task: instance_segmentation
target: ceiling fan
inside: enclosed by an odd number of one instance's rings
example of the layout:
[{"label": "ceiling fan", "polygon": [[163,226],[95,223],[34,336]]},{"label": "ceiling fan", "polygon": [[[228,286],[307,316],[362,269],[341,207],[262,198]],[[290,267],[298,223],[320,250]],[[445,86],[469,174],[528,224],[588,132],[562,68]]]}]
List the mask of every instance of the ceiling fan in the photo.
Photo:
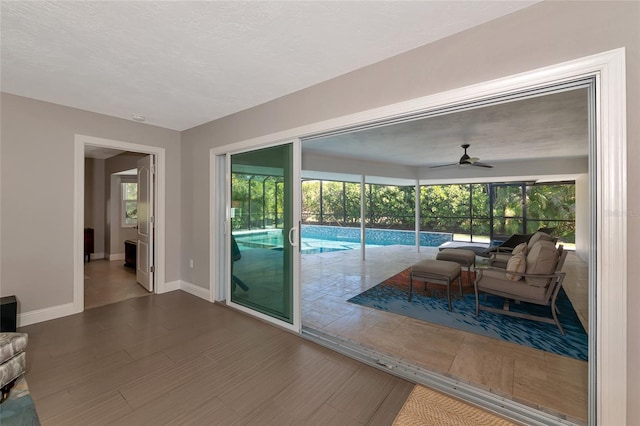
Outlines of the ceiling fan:
[{"label": "ceiling fan", "polygon": [[429,168],[436,168],[452,166],[456,165],[461,166],[472,166],[488,168],[493,168],[493,166],[488,164],[479,162],[479,158],[475,157],[470,157],[467,153],[467,149],[471,146],[468,144],[464,144],[460,146],[464,149],[464,152],[459,161],[460,162],[447,164],[432,166]]}]

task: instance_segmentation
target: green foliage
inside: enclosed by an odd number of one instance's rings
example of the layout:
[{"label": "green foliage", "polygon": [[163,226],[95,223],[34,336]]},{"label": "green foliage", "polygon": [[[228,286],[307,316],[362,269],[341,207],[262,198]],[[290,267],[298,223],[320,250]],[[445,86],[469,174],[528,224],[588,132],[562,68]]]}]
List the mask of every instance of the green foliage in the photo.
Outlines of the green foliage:
[{"label": "green foliage", "polygon": [[[533,232],[541,227],[555,227],[554,235],[559,237],[560,241],[571,242],[575,242],[575,185],[561,185],[546,184],[527,187],[527,215],[528,219],[527,226],[527,232]],[[558,221],[559,218],[570,221]]]},{"label": "green foliage", "polygon": [[499,236],[506,237],[516,233],[524,233],[523,228],[524,219],[523,212],[522,184],[513,185],[509,185],[497,185],[492,187],[494,200],[493,206],[494,226],[494,234]]},{"label": "green foliage", "polygon": [[367,226],[374,228],[411,229],[415,229],[415,192],[414,187],[405,187],[382,185],[367,185]]},{"label": "green foliage", "polygon": [[[562,241],[571,242],[575,241],[575,192],[573,184],[550,184],[526,186],[526,199],[522,200],[523,184],[494,185],[484,184],[454,184],[446,185],[421,186],[420,190],[421,204],[421,229],[427,231],[457,233],[487,237],[491,235],[490,220],[493,213],[493,235],[508,236],[515,233],[531,233],[542,227],[556,227],[554,234]],[[283,184],[275,177],[252,175],[232,174],[232,205],[237,213],[232,222],[234,229],[251,229],[280,226],[283,213]],[[360,184],[334,181],[307,180],[302,182],[302,223],[347,226],[360,226]],[[413,186],[400,186],[367,184],[365,188],[366,206],[366,227],[414,230],[415,226],[415,190]],[[527,229],[523,229],[525,204],[527,216]],[[493,211],[491,212],[489,191],[493,191]]]},{"label": "green foliage", "polygon": [[122,185],[123,185],[124,193],[124,199],[127,200],[137,200],[137,183],[133,182],[123,182]]},{"label": "green foliage", "polygon": [[235,215],[232,219],[232,230],[247,229],[277,228],[282,226],[282,220],[284,212],[284,190],[281,178],[274,176],[251,175],[232,173],[231,207],[234,208]]},{"label": "green foliage", "polygon": [[[302,217],[303,223],[316,224],[348,226],[360,226],[360,185],[356,183],[312,180],[312,181],[302,181]],[[320,203],[320,193],[322,193],[322,210]]]}]

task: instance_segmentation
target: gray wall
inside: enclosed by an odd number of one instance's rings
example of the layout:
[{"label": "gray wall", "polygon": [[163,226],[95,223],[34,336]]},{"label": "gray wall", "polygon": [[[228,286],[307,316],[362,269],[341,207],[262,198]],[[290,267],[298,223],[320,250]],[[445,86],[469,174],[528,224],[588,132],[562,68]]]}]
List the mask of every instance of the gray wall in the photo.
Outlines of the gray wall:
[{"label": "gray wall", "polygon": [[[107,219],[105,223],[106,246],[106,251],[110,256],[120,255],[123,260],[125,251],[124,246],[124,242],[129,239],[137,239],[137,228],[122,228],[121,223],[120,211],[121,207],[120,190],[119,185],[122,181],[123,176],[113,176],[114,173],[125,171],[137,168],[137,161],[146,154],[126,152],[105,160],[105,170],[104,177],[105,181],[104,196],[107,200]],[[137,177],[133,176],[128,178],[136,181]],[[116,260],[111,257],[110,260]]]},{"label": "gray wall", "polygon": [[0,278],[2,295],[15,294],[19,299],[21,313],[68,304],[73,302],[74,162],[74,135],[78,134],[167,148],[166,184],[166,281],[180,280],[180,229],[176,224],[180,224],[180,136],[178,132],[3,93],[1,97],[1,195],[1,247]]},{"label": "gray wall", "polygon": [[89,227],[94,229],[94,253],[91,258],[100,258],[104,256],[105,252],[105,212],[106,210],[104,192],[105,183],[104,176],[104,169],[105,161],[100,159],[85,158],[85,181],[84,226]]},{"label": "gray wall", "polygon": [[[632,162],[640,157],[640,67],[640,2],[543,2],[511,15],[411,51],[262,105],[186,131],[182,135],[182,248],[181,252],[182,280],[207,288],[209,281],[209,228],[208,215],[209,181],[209,149],[263,135],[360,111],[539,68],[626,46],[628,129],[628,252],[629,278],[634,276],[632,266],[640,263],[640,192],[636,190],[640,182],[640,169]],[[629,401],[640,401],[640,370],[634,367],[635,360],[640,359],[640,310],[629,309],[628,348],[629,370],[628,393]],[[640,424],[640,405],[631,403],[627,405],[629,424]],[[630,282],[627,301],[640,301],[640,287]],[[194,270],[188,267],[188,258],[194,258]]]}]

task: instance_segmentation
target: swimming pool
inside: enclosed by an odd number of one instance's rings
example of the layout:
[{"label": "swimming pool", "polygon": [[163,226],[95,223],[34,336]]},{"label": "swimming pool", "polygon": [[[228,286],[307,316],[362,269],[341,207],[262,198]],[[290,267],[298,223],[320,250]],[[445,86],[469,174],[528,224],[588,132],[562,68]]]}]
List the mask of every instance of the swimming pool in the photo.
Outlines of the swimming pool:
[{"label": "swimming pool", "polygon": [[[282,250],[284,237],[281,230],[263,230],[259,231],[234,233],[234,236],[241,251],[254,248],[260,248],[278,250]],[[301,244],[301,253],[305,254],[309,254],[356,249],[360,248],[360,242],[355,242],[335,241],[312,238],[302,237]]]},{"label": "swimming pool", "polygon": [[[360,229],[330,226],[302,225],[301,253],[308,254],[357,249],[360,249]],[[279,229],[271,230],[242,231],[233,233],[241,250],[253,248],[282,249],[284,240],[283,231]],[[415,232],[409,231],[374,229],[366,229],[366,243],[368,247],[395,245],[415,245]],[[435,247],[453,239],[451,233],[420,232],[420,246]]]}]

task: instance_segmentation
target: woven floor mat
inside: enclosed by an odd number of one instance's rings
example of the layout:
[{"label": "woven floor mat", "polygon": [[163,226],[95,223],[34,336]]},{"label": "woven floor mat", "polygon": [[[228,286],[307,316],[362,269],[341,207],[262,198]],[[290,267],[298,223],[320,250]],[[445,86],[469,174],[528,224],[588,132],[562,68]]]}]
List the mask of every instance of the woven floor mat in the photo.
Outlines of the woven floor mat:
[{"label": "woven floor mat", "polygon": [[474,426],[481,425],[516,425],[493,414],[438,392],[419,385],[416,385],[394,421],[393,426],[430,425],[449,425],[453,426],[466,425]]}]

